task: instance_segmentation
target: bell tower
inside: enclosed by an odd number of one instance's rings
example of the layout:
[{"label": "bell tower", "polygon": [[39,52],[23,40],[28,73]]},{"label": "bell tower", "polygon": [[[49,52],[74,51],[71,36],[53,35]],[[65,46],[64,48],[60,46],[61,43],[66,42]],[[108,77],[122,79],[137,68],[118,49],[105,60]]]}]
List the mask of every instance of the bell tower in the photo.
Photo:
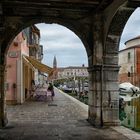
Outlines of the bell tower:
[{"label": "bell tower", "polygon": [[56,56],[54,56],[53,64],[53,68],[57,68],[57,63]]},{"label": "bell tower", "polygon": [[54,72],[53,73],[53,79],[57,79],[58,70],[57,69],[57,63],[56,56],[54,56],[53,65]]}]

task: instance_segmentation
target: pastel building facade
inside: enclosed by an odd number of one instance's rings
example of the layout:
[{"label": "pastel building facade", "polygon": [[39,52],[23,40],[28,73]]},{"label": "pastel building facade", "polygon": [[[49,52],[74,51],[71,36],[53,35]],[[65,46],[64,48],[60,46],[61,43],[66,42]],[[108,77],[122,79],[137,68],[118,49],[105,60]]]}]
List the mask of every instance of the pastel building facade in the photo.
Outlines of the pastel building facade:
[{"label": "pastel building facade", "polygon": [[87,69],[88,68],[84,66],[84,64],[81,66],[76,66],[62,67],[58,67],[57,65],[57,61],[56,56],[54,56],[53,63],[53,73],[52,75],[48,77],[48,81],[53,81],[51,82],[63,79],[70,79],[72,78],[74,80],[81,78],[86,79],[88,79],[89,74]]},{"label": "pastel building facade", "polygon": [[125,49],[124,49],[120,51],[119,52],[119,63],[120,67],[119,76],[119,82],[121,83],[125,82],[129,82],[134,85],[140,87],[140,36],[137,37],[127,41],[125,44],[126,45]]},{"label": "pastel building facade", "polygon": [[39,40],[40,36],[39,31],[35,26],[32,26],[25,29],[17,35],[11,44],[7,53],[6,68],[6,89],[5,87],[6,93],[6,100],[7,104],[21,104],[28,99],[29,99],[30,95],[31,95],[32,85],[31,81],[37,79],[37,78],[35,77],[39,75],[34,73],[38,73],[38,70],[27,60],[25,56],[30,56],[36,58],[38,58],[39,49],[40,45],[39,44]]},{"label": "pastel building facade", "polygon": [[88,72],[87,67],[83,66],[69,66],[71,67],[59,68],[58,69],[58,79],[64,78],[79,77],[88,77],[89,76]]}]

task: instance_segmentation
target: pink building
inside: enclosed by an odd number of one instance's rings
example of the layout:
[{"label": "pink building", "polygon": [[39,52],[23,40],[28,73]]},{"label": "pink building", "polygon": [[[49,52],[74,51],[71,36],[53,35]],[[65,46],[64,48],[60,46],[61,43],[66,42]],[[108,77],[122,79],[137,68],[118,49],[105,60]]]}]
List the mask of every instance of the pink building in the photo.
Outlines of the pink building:
[{"label": "pink building", "polygon": [[15,38],[11,44],[8,51],[7,56],[6,79],[6,100],[8,104],[22,103],[24,100],[25,99],[20,97],[23,96],[21,92],[22,91],[21,87],[23,86],[22,83],[24,82],[21,82],[22,78],[23,66],[22,68],[23,61],[22,56],[23,58],[23,54],[28,55],[29,53],[29,49],[27,44],[27,40],[24,35],[23,32],[20,32]]},{"label": "pink building", "polygon": [[32,88],[32,84],[31,81],[35,79],[35,71],[37,71],[34,66],[30,63],[26,57],[30,57],[29,56],[36,58],[38,52],[41,53],[38,51],[40,48],[39,41],[40,37],[40,33],[38,29],[34,25],[25,29],[17,35],[11,44],[7,53],[7,59],[6,82],[6,100],[7,104],[13,104],[17,103],[21,104],[30,97],[31,92]]},{"label": "pink building", "polygon": [[49,67],[41,63],[41,61],[43,57],[43,46],[39,44],[40,38],[40,32],[38,28],[34,25],[25,29],[17,35],[11,44],[7,53],[6,82],[6,100],[7,104],[17,104],[15,103],[21,104],[25,101],[30,97],[32,93],[31,93],[33,85],[32,86],[33,81],[37,82],[44,77],[43,73],[52,73],[52,68]]}]

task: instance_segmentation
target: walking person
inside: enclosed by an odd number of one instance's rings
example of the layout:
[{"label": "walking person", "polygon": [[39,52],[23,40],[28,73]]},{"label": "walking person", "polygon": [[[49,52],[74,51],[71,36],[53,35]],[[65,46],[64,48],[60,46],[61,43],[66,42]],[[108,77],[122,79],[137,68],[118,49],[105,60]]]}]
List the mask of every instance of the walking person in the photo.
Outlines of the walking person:
[{"label": "walking person", "polygon": [[32,99],[34,95],[35,91],[35,82],[33,78],[31,81],[31,88],[30,92],[31,90],[30,95],[31,100]]},{"label": "walking person", "polygon": [[49,83],[48,88],[48,92],[51,92],[51,98],[52,102],[55,95],[54,90],[54,88],[52,84],[53,83]]}]

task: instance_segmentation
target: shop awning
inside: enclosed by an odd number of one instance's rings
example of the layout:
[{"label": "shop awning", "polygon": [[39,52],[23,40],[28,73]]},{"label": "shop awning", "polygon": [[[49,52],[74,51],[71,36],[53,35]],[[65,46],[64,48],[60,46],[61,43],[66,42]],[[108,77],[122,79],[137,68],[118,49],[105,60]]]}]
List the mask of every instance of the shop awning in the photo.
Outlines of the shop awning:
[{"label": "shop awning", "polygon": [[36,59],[26,56],[24,56],[35,68],[42,72],[46,73],[50,75],[53,73],[53,68],[50,67],[40,62]]},{"label": "shop awning", "polygon": [[31,64],[27,58],[23,56],[23,63],[27,65],[29,67],[34,71],[35,71],[35,68],[32,64],[32,62]]}]

